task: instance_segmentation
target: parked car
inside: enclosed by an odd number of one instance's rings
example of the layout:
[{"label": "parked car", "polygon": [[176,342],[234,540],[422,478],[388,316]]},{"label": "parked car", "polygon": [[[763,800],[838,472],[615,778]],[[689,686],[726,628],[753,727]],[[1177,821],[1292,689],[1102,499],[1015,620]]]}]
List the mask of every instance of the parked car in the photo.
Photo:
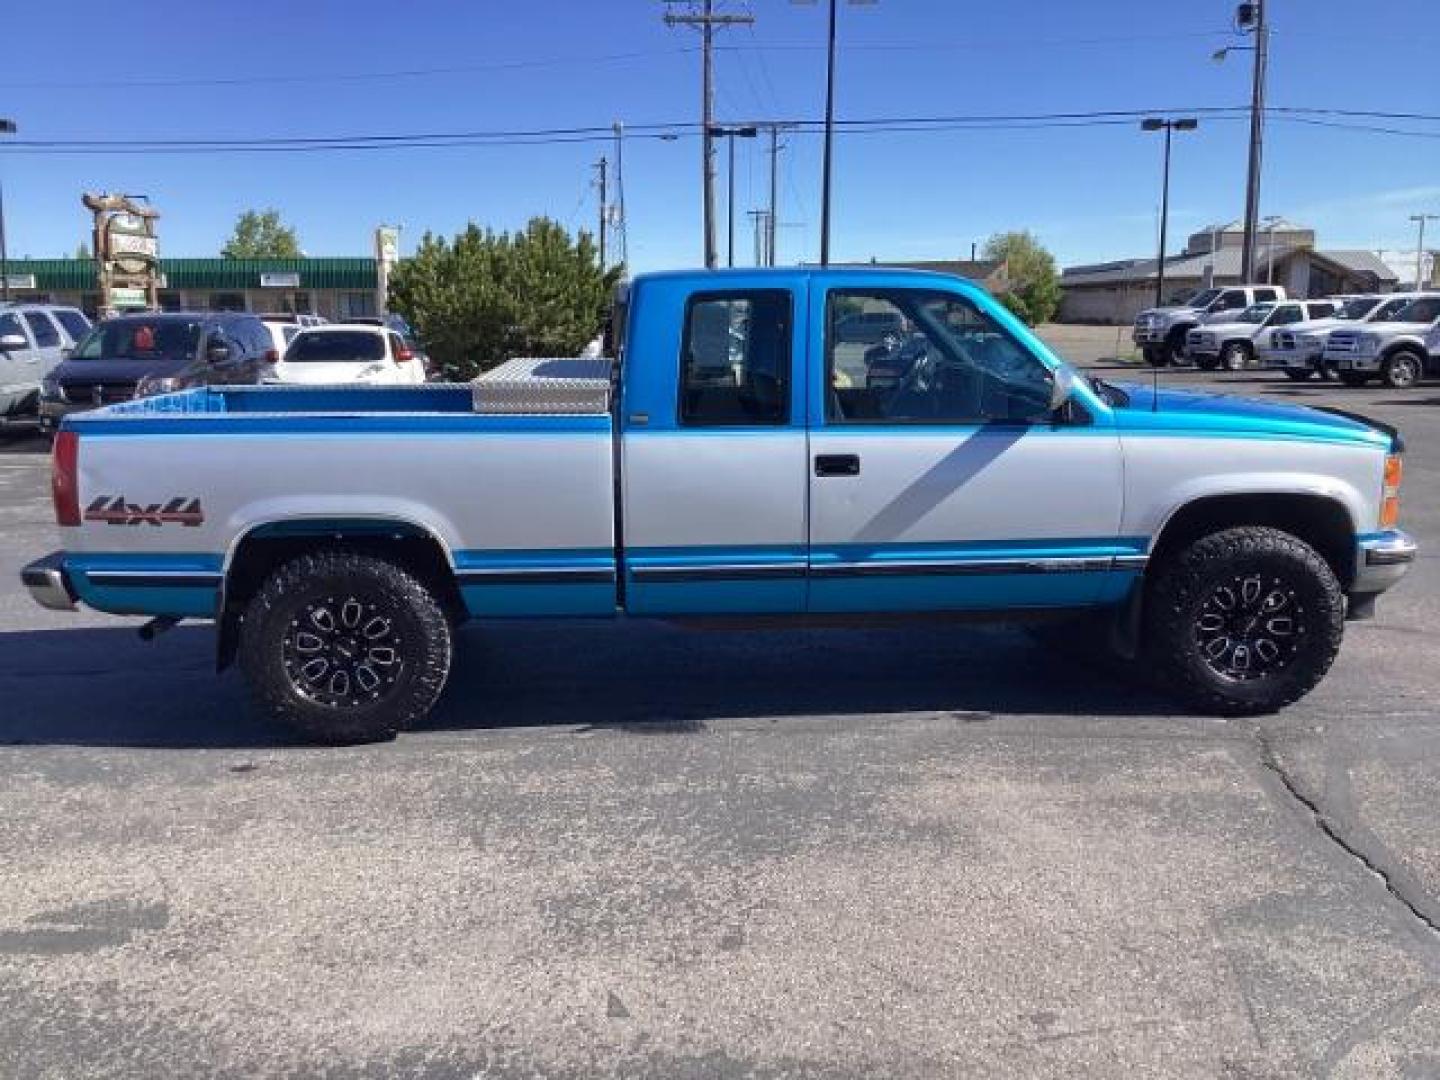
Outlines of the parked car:
[{"label": "parked car", "polygon": [[1203,370],[1223,369],[1236,372],[1252,365],[1256,360],[1259,341],[1276,328],[1329,317],[1335,312],[1337,305],[1329,300],[1260,302],[1246,309],[1232,320],[1209,321],[1187,333],[1185,356]]},{"label": "parked car", "polygon": [[43,380],[40,407],[41,429],[53,430],[64,416],[105,405],[199,386],[256,384],[279,357],[269,332],[258,317],[243,313],[175,313],[126,314],[97,324],[64,360]]},{"label": "parked car", "polygon": [[379,326],[398,333],[405,344],[417,360],[426,380],[435,377],[434,367],[427,351],[418,334],[402,316],[392,312],[383,316],[365,317],[358,317],[342,320],[343,323],[354,325]]},{"label": "parked car", "polygon": [[1362,328],[1332,331],[1327,338],[1323,356],[1326,362],[1335,364],[1340,379],[1348,386],[1359,387],[1377,377],[1390,388],[1403,389],[1413,386],[1426,375],[1440,371],[1440,293],[1422,293],[1392,314],[1388,321],[1372,323]]},{"label": "parked car", "polygon": [[1258,303],[1288,299],[1283,287],[1257,284],[1210,288],[1197,293],[1181,305],[1142,310],[1135,319],[1132,337],[1149,365],[1161,367],[1180,362],[1184,357],[1188,332],[1198,325],[1227,318]]},{"label": "parked car", "polygon": [[[1268,712],[1300,699],[1322,679],[1340,648],[1344,619],[1366,617],[1415,557],[1416,545],[1398,526],[1403,443],[1395,428],[1349,415],[1212,394],[1113,385],[1072,370],[984,290],[952,276],[867,267],[642,274],[628,286],[615,393],[606,360],[516,360],[472,386],[398,386],[313,393],[301,388],[210,387],[65,418],[54,452],[54,501],[65,549],[25,567],[22,580],[42,605],[153,616],[150,634],[182,618],[215,619],[220,667],[237,656],[262,707],[320,741],[383,740],[427,715],[448,680],[454,626],[466,619],[621,615],[667,619],[734,617],[802,627],[813,617],[863,624],[944,613],[1015,620],[1080,613],[1099,623],[1090,633],[1136,656],[1201,710],[1232,715]],[[922,368],[900,393],[840,381],[831,310],[858,298],[892,306],[929,341]],[[745,327],[734,365],[725,334],[694,335],[705,324]]]},{"label": "parked car", "polygon": [[65,352],[89,331],[90,322],[79,310],[68,307],[27,303],[0,306],[0,420],[36,414],[43,379],[62,361]]},{"label": "parked car", "polygon": [[836,321],[834,332],[837,342],[870,345],[882,344],[895,345],[906,335],[902,317],[896,311],[862,311],[843,316]]},{"label": "parked car", "polygon": [[300,384],[417,384],[426,381],[422,363],[397,332],[379,326],[339,324],[304,329],[295,334],[281,360],[267,376],[266,382]]},{"label": "parked car", "polygon": [[296,334],[303,328],[328,324],[328,320],[318,315],[302,313],[264,313],[259,316],[271,335],[275,347],[282,355]]},{"label": "parked car", "polygon": [[1318,372],[1326,379],[1334,375],[1334,367],[1322,359],[1329,332],[1366,323],[1388,321],[1395,313],[1422,294],[1416,293],[1402,293],[1347,297],[1331,317],[1303,321],[1284,328],[1274,330],[1258,339],[1261,366],[1282,370],[1287,377],[1297,381],[1309,379]]}]

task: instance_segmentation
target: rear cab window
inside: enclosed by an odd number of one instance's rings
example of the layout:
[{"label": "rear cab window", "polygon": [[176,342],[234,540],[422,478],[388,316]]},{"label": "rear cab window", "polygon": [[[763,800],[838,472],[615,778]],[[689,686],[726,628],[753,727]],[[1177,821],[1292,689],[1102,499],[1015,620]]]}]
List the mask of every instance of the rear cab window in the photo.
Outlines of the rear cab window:
[{"label": "rear cab window", "polygon": [[61,309],[53,314],[75,344],[83,339],[90,329],[90,322],[78,311]]},{"label": "rear cab window", "polygon": [[679,390],[679,423],[687,427],[781,425],[788,423],[791,386],[792,294],[787,290],[755,289],[693,294],[687,303],[682,341]]},{"label": "rear cab window", "polygon": [[25,349],[30,348],[30,336],[26,331],[18,315],[11,313],[0,314],[0,337],[16,335],[26,340]]}]

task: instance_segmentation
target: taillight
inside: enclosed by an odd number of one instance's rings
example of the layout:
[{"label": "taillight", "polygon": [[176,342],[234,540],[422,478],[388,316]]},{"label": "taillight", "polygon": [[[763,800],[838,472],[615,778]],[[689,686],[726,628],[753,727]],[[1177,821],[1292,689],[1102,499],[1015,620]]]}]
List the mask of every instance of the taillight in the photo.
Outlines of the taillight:
[{"label": "taillight", "polygon": [[407,348],[402,348],[395,351],[395,359],[397,363],[403,363],[411,361],[415,358],[413,351]]},{"label": "taillight", "polygon": [[1381,509],[1379,524],[1381,528],[1391,528],[1398,524],[1400,507],[1400,490],[1403,478],[1403,459],[1398,453],[1387,456],[1385,462]]},{"label": "taillight", "polygon": [[62,430],[56,435],[52,456],[52,496],[57,522],[61,526],[79,526],[81,522],[77,474],[79,435],[75,432]]},{"label": "taillight", "polygon": [[274,347],[265,352],[264,357],[265,362],[272,364],[278,363],[280,358],[279,352]]}]

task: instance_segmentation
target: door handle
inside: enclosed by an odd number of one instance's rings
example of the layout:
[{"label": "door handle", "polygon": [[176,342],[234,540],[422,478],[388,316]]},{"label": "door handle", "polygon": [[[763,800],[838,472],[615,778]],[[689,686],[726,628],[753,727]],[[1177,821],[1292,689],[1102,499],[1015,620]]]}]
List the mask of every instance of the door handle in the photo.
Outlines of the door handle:
[{"label": "door handle", "polygon": [[860,460],[857,454],[822,454],[815,457],[814,468],[816,477],[858,476],[860,472]]}]

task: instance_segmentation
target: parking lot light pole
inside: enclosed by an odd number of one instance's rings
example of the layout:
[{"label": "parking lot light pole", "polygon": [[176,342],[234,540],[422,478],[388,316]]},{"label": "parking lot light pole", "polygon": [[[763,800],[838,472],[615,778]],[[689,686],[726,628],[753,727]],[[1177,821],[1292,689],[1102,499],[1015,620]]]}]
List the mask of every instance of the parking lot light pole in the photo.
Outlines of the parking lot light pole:
[{"label": "parking lot light pole", "polygon": [[1415,291],[1421,291],[1426,287],[1424,279],[1424,239],[1426,222],[1440,220],[1440,215],[1422,213],[1409,216],[1409,220],[1418,223],[1418,233],[1416,253],[1417,261],[1415,280]]},{"label": "parking lot light pole", "polygon": [[[3,191],[3,181],[0,181],[0,299],[7,304],[11,298],[9,282],[8,255],[5,228]],[[17,126],[13,120],[0,118],[0,134],[9,135],[16,134]]]},{"label": "parking lot light pole", "polygon": [[1172,119],[1152,117],[1142,120],[1141,126],[1144,131],[1164,131],[1161,216],[1155,302],[1156,307],[1164,306],[1164,283],[1168,222],[1168,205],[1172,131],[1193,131],[1199,126],[1196,118],[1176,118]]},{"label": "parking lot light pole", "polygon": [[727,211],[728,219],[727,266],[734,267],[735,230],[735,138],[755,138],[759,132],[757,126],[727,127],[716,125],[708,128],[711,138],[726,138],[728,142]]}]

